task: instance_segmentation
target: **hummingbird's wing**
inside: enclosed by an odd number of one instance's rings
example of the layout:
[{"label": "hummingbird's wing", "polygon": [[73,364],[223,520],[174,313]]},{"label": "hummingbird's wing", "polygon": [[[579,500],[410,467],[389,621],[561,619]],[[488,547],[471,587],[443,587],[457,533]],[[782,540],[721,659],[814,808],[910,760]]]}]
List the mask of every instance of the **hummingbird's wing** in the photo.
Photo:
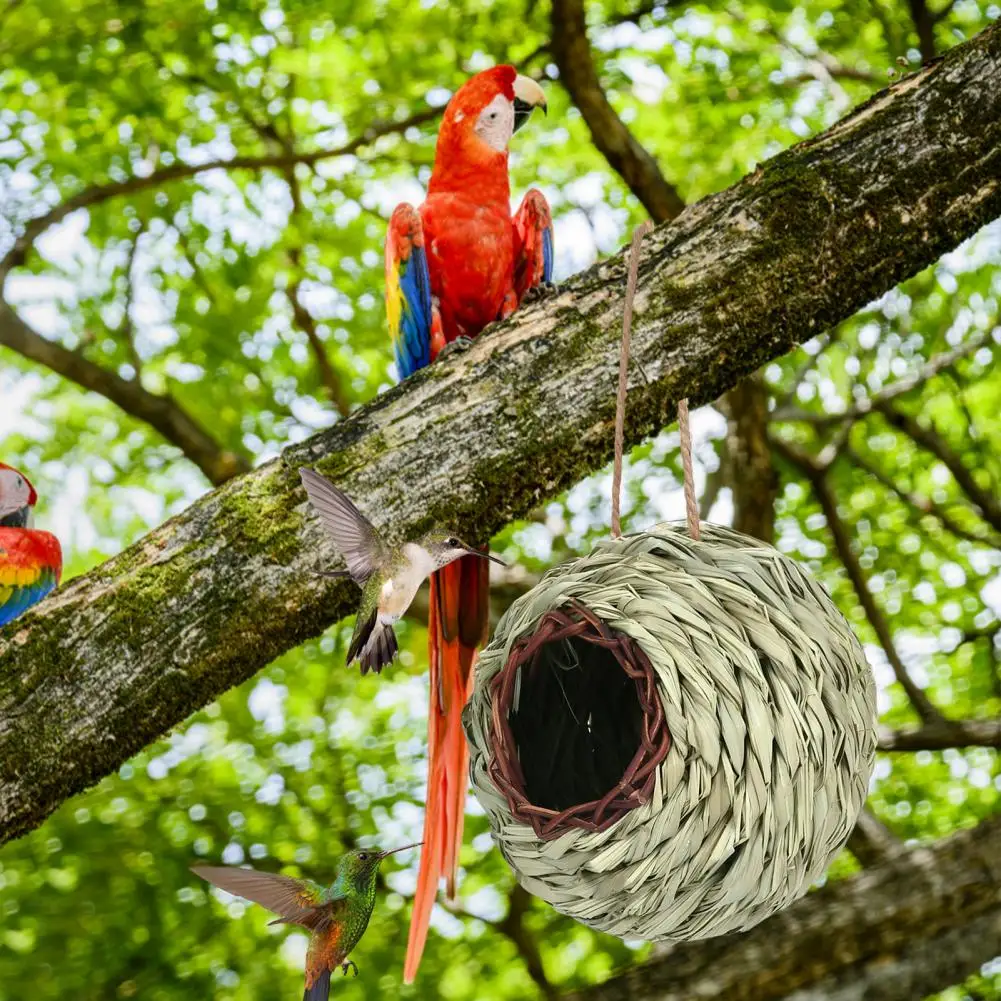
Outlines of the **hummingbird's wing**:
[{"label": "hummingbird's wing", "polygon": [[200,865],[190,867],[194,873],[220,889],[261,905],[279,916],[283,922],[299,924],[312,929],[322,918],[317,909],[321,902],[321,888],[311,882],[290,877],[231,866],[205,866]]},{"label": "hummingbird's wing", "polygon": [[350,498],[326,479],[309,468],[300,468],[299,473],[311,504],[335,543],[345,558],[351,576],[360,584],[364,583],[376,567],[388,562],[388,553],[385,544],[374,527],[357,508]]}]

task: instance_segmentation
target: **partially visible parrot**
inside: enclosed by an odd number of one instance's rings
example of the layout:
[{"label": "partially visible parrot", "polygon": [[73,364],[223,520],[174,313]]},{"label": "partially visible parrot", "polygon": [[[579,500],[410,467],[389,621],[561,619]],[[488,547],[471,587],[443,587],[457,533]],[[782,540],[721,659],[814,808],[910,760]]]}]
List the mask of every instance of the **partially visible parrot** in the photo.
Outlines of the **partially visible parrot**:
[{"label": "partially visible parrot", "polygon": [[27,478],[10,466],[0,463],[0,627],[10,623],[26,610],[37,603],[59,584],[62,566],[61,546],[52,533],[32,529],[33,508],[37,502],[37,493]]},{"label": "partially visible parrot", "polygon": [[[512,217],[508,168],[508,141],[536,107],[547,108],[543,90],[533,79],[518,75],[513,66],[501,65],[475,75],[454,94],[444,113],[426,200],[417,210],[407,203],[397,206],[390,220],[385,251],[387,315],[400,379],[431,363],[454,340],[476,337],[489,323],[512,314],[532,288],[551,283],[553,264],[553,227],[549,206],[541,192],[531,188]],[[416,977],[440,875],[446,875],[448,896],[454,899],[467,784],[468,753],[460,717],[470,694],[474,657],[489,631],[488,563],[466,556],[432,575],[430,588],[429,659],[432,700],[429,715],[429,771],[424,838],[404,973],[407,984]]]}]

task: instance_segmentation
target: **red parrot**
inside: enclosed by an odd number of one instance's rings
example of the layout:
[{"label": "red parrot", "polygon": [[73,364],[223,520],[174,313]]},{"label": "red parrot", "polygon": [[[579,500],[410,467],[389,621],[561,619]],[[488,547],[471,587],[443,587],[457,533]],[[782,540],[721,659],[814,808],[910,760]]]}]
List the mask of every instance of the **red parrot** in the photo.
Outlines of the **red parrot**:
[{"label": "red parrot", "polygon": [[[539,190],[528,190],[517,213],[512,217],[508,168],[508,141],[536,107],[547,108],[540,84],[504,64],[475,75],[456,92],[445,109],[426,200],[418,209],[401,203],[390,219],[385,252],[387,313],[399,377],[404,378],[432,362],[454,340],[476,337],[487,325],[514,312],[530,288],[551,282],[553,262],[553,227],[548,203]],[[470,694],[474,658],[489,633],[489,575],[487,561],[470,556],[458,560],[431,576],[429,627],[430,706],[429,717],[429,771],[424,836],[403,980],[412,983],[420,961],[440,876],[445,874],[448,896],[454,900],[468,776],[468,751],[461,722],[461,714]]]},{"label": "red parrot", "polygon": [[37,501],[37,493],[29,481],[15,469],[0,462],[0,627],[9,623],[48,594],[59,582],[62,565],[60,544],[53,534],[31,528],[32,510]]}]

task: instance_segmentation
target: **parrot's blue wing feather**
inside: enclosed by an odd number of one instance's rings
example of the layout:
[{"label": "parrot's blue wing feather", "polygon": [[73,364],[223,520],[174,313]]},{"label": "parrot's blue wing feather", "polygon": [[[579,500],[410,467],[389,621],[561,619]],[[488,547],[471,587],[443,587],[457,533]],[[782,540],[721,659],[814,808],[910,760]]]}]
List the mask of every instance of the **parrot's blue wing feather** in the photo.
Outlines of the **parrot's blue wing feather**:
[{"label": "parrot's blue wing feather", "polygon": [[544,283],[550,283],[552,279],[554,263],[554,235],[552,222],[543,230],[543,258],[544,262],[542,279]]},{"label": "parrot's blue wing feather", "polygon": [[419,213],[409,204],[401,204],[394,212],[390,221],[386,245],[386,308],[398,374],[402,380],[430,363],[434,316],[427,256],[425,251],[423,229]]}]

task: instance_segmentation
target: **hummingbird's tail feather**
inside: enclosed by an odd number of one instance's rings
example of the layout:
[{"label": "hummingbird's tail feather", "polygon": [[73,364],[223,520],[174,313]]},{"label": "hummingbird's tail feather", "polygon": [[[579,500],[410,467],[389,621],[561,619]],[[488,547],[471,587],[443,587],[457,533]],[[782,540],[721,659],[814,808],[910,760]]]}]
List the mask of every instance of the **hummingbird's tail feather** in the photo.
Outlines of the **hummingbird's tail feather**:
[{"label": "hummingbird's tail feather", "polygon": [[393,627],[387,624],[377,622],[371,630],[369,638],[360,655],[361,673],[365,674],[370,670],[380,674],[383,667],[391,663],[398,652],[398,645]]},{"label": "hummingbird's tail feather", "polygon": [[378,620],[378,609],[374,609],[368,618],[357,622],[347,654],[348,666],[357,658],[360,664],[362,675],[371,670],[378,673],[395,658],[398,651],[398,644],[392,625]]},{"label": "hummingbird's tail feather", "polygon": [[324,969],[310,987],[307,987],[304,993],[303,1001],[328,1001],[330,989],[331,973],[330,969]]},{"label": "hummingbird's tail feather", "polygon": [[427,936],[429,921],[441,875],[445,875],[447,895],[454,900],[459,851],[461,847],[468,773],[468,752],[461,717],[472,687],[472,671],[477,648],[485,641],[489,628],[489,563],[472,555],[451,563],[431,577],[429,628],[429,648],[431,703],[429,711],[429,771],[424,836],[404,971],[404,983],[411,983],[415,978]]}]

